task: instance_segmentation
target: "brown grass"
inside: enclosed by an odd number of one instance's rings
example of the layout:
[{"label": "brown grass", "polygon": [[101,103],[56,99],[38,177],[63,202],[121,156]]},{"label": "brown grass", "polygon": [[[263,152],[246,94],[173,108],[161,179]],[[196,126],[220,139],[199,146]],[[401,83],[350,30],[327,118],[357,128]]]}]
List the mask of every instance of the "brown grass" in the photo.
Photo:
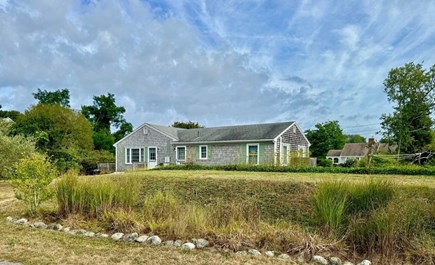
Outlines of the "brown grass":
[{"label": "brown grass", "polygon": [[273,258],[244,256],[231,253],[225,253],[212,250],[185,252],[180,250],[180,248],[160,246],[156,247],[141,244],[120,242],[115,242],[109,239],[86,238],[81,236],[73,236],[68,234],[46,230],[42,230],[9,224],[5,220],[5,216],[10,214],[18,217],[22,206],[19,202],[13,202],[0,206],[0,235],[0,259],[27,264],[220,264],[297,264],[290,261],[285,261]]}]

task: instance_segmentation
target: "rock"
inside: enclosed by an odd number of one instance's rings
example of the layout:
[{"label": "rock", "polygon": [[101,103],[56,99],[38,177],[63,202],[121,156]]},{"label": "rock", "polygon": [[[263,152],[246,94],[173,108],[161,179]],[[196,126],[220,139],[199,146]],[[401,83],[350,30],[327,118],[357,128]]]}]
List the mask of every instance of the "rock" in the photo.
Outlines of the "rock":
[{"label": "rock", "polygon": [[189,242],[186,243],[181,246],[182,250],[187,250],[187,251],[195,249],[195,245],[193,243]]},{"label": "rock", "polygon": [[19,225],[23,225],[29,222],[28,221],[28,220],[24,218],[22,218],[17,220],[13,223]]},{"label": "rock", "polygon": [[278,257],[278,258],[283,259],[290,259],[290,256],[288,254],[282,253],[284,254],[280,254]]},{"label": "rock", "polygon": [[6,221],[9,222],[11,222],[11,224],[14,220],[11,216],[7,216],[9,217],[6,217]]},{"label": "rock", "polygon": [[76,235],[78,233],[77,230],[72,229],[74,230],[70,230],[66,233],[68,233],[72,235]]},{"label": "rock", "polygon": [[62,231],[66,233],[68,233],[70,231],[70,227],[65,227],[65,229],[64,227]]},{"label": "rock", "polygon": [[275,255],[273,251],[267,251],[266,250],[265,255],[269,257],[274,257],[274,255]]},{"label": "rock", "polygon": [[174,246],[179,247],[181,247],[183,243],[182,242],[181,240],[175,240],[174,242]]},{"label": "rock", "polygon": [[312,261],[317,264],[324,265],[328,265],[328,261],[323,257],[318,255],[314,255],[316,256],[313,256]]},{"label": "rock", "polygon": [[354,265],[352,262],[346,261],[342,264],[345,265]]},{"label": "rock", "polygon": [[169,241],[165,241],[163,244],[167,246],[174,246],[174,241],[172,240],[167,240]]},{"label": "rock", "polygon": [[305,256],[304,252],[302,252],[298,254],[296,258],[297,263],[302,264],[306,263],[305,262]]},{"label": "rock", "polygon": [[332,265],[342,265],[342,262],[340,258],[336,257],[330,257],[329,260],[329,264]]},{"label": "rock", "polygon": [[134,233],[125,234],[123,237],[123,240],[128,241],[133,241],[137,239],[138,237],[138,233],[134,232]]},{"label": "rock", "polygon": [[53,230],[58,231],[62,230],[63,226],[59,224],[55,223],[51,223],[53,224],[50,224],[46,227],[49,229]]},{"label": "rock", "polygon": [[95,235],[95,233],[93,232],[88,231],[82,235],[85,235],[83,236],[90,237],[94,237]]},{"label": "rock", "polygon": [[138,237],[135,239],[136,242],[141,243],[145,243],[146,241],[149,237],[147,235],[143,235]]},{"label": "rock", "polygon": [[110,236],[108,234],[104,233],[97,233],[96,236],[102,238],[107,238]]},{"label": "rock", "polygon": [[33,226],[34,228],[45,229],[48,227],[44,222],[40,221],[33,224]]},{"label": "rock", "polygon": [[257,251],[259,250],[253,249],[249,249],[248,252],[248,254],[256,256],[258,256],[262,255],[261,252]]},{"label": "rock", "polygon": [[112,235],[111,238],[116,241],[120,240],[123,236],[125,234],[121,233],[116,233]]},{"label": "rock", "polygon": [[247,251],[238,251],[234,254],[239,255],[247,255],[248,254]]},{"label": "rock", "polygon": [[360,265],[371,265],[371,261],[367,260],[364,260],[359,263],[357,264]]},{"label": "rock", "polygon": [[146,240],[146,243],[153,245],[157,245],[161,244],[162,241],[161,241],[160,237],[159,237],[155,235],[150,237]]},{"label": "rock", "polygon": [[10,262],[8,261],[0,260],[0,265],[23,265],[20,263]]},{"label": "rock", "polygon": [[205,239],[197,239],[195,243],[194,241],[196,248],[197,248],[201,249],[207,247],[209,245],[209,241],[208,241]]},{"label": "rock", "polygon": [[76,229],[76,234],[82,234],[83,235],[87,233],[89,231],[82,229],[78,229],[77,231]]}]

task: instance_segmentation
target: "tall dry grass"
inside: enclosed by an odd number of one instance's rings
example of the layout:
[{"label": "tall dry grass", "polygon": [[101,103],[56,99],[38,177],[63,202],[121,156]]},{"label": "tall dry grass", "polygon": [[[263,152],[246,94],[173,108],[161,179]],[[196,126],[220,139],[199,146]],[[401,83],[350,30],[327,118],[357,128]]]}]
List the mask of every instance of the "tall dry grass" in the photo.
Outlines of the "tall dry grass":
[{"label": "tall dry grass", "polygon": [[79,179],[74,173],[67,173],[57,182],[55,188],[59,214],[66,215],[73,213],[78,213],[88,217],[97,217],[106,212],[117,209],[122,209],[126,211],[132,210],[138,198],[140,185],[136,178],[132,176],[124,176],[121,178],[104,178],[96,177]]}]

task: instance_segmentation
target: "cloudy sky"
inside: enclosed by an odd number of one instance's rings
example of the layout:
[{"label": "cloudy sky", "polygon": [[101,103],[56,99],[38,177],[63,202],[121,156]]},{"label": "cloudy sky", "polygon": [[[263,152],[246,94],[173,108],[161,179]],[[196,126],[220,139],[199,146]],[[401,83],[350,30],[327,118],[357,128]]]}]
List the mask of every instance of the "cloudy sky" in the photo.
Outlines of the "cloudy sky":
[{"label": "cloudy sky", "polygon": [[23,111],[36,102],[31,94],[39,88],[49,90],[66,88],[70,90],[72,107],[79,110],[81,105],[91,104],[93,95],[114,93],[118,104],[126,107],[125,117],[136,127],[145,122],[168,125],[177,120],[193,120],[208,127],[221,125],[256,123],[295,120],[305,129],[311,128],[317,123],[329,120],[338,120],[346,132],[373,136],[379,128],[379,116],[392,110],[383,91],[383,82],[390,68],[401,66],[408,62],[422,63],[427,68],[435,63],[435,1],[378,1],[342,1],[338,0],[284,1],[151,0],[147,1],[69,1],[38,0],[28,1],[0,0],[0,104],[5,109]]}]

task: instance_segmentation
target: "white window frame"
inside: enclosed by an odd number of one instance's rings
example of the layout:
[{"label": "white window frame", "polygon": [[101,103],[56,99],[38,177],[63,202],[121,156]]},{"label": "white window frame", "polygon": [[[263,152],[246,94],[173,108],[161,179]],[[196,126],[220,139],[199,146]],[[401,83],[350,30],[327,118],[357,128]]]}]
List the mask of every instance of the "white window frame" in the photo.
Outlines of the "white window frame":
[{"label": "white window frame", "polygon": [[[280,152],[281,155],[280,160],[281,165],[288,165],[290,161],[291,147],[292,146],[288,143],[281,143],[280,148],[281,149]],[[284,146],[288,147],[287,148],[287,152],[285,155],[284,150]],[[286,160],[287,160],[285,164],[284,161]]]},{"label": "white window frame", "polygon": [[[186,146],[176,146],[176,161],[185,162],[186,160],[187,150]],[[180,160],[178,157],[178,149],[180,148],[184,148],[184,160]]]},{"label": "white window frame", "polygon": [[[157,162],[157,156],[158,148],[155,146],[150,146],[146,149],[148,149],[147,152],[147,160],[148,162]],[[150,148],[154,148],[156,153],[155,154],[155,160],[153,160],[151,161],[150,158],[150,151],[149,153]]]},{"label": "white window frame", "polygon": [[[144,157],[145,147],[128,147],[126,148],[125,149],[125,164],[142,163],[144,162]],[[139,161],[137,162],[132,162],[132,149],[138,149],[139,151]]]},{"label": "white window frame", "polygon": [[[208,145],[200,145],[199,148],[199,159],[202,160],[207,160],[208,158]],[[202,148],[205,147],[205,157],[202,156]]]},{"label": "white window frame", "polygon": [[[307,149],[305,145],[298,145],[298,155],[299,157],[303,157],[303,158],[307,157]],[[302,156],[300,156],[300,155],[299,151],[300,153],[302,150]]]},{"label": "white window frame", "polygon": [[246,163],[249,164],[249,147],[252,146],[256,146],[257,148],[257,160],[256,165],[259,165],[260,151],[259,144],[257,143],[250,143],[252,144],[247,144],[246,147]]}]

